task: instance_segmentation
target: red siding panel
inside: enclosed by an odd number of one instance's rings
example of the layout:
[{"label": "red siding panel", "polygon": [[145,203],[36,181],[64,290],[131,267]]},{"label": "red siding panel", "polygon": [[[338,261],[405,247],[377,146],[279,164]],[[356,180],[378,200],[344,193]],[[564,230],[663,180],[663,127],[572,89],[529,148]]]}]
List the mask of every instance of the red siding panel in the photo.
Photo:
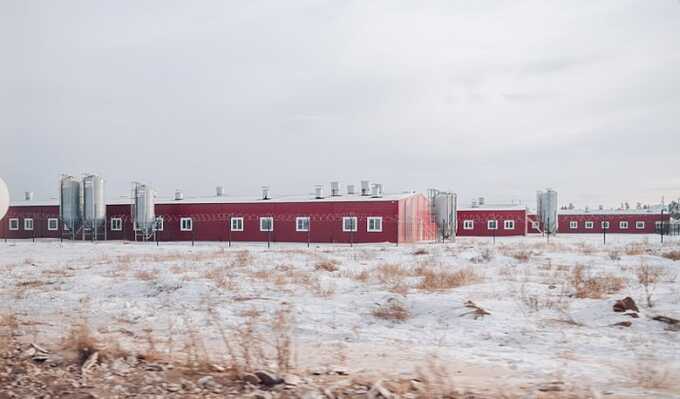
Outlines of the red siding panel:
[{"label": "red siding panel", "polygon": [[[457,236],[518,236],[526,234],[526,221],[527,219],[525,210],[502,210],[481,209],[477,210],[459,210],[457,214],[458,223]],[[498,220],[498,228],[495,230],[488,229],[488,220]],[[504,225],[505,220],[514,220],[514,228],[505,230]],[[473,225],[472,229],[464,229],[465,220],[472,221]]]}]

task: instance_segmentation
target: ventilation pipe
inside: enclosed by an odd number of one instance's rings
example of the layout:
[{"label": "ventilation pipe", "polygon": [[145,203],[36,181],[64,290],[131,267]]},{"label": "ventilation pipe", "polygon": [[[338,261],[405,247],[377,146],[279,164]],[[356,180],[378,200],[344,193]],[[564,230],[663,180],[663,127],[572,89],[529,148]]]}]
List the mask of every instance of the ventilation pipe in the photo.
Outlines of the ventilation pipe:
[{"label": "ventilation pipe", "polygon": [[25,192],[25,200],[28,201],[34,200],[33,199],[34,193],[32,192],[29,191]]},{"label": "ventilation pipe", "polygon": [[355,186],[352,184],[348,185],[347,186],[347,194],[350,195],[354,195],[355,193]]},{"label": "ventilation pipe", "polygon": [[366,196],[370,195],[370,182],[367,180],[362,180],[361,183],[361,194],[362,196]]},{"label": "ventilation pipe", "polygon": [[175,194],[174,199],[178,201],[184,199],[184,196],[182,191],[178,189],[178,190],[175,191]]},{"label": "ventilation pipe", "polygon": [[224,187],[222,186],[217,186],[216,189],[216,196],[219,197],[223,197],[225,193]]},{"label": "ventilation pipe", "polygon": [[334,181],[330,183],[331,187],[331,196],[335,197],[340,195],[340,189],[339,182],[335,181]]},{"label": "ventilation pipe", "polygon": [[318,199],[322,199],[323,197],[323,185],[316,185],[315,188],[315,198]]},{"label": "ventilation pipe", "polygon": [[262,186],[262,199],[265,200],[269,200],[270,198],[270,187],[268,186]]}]

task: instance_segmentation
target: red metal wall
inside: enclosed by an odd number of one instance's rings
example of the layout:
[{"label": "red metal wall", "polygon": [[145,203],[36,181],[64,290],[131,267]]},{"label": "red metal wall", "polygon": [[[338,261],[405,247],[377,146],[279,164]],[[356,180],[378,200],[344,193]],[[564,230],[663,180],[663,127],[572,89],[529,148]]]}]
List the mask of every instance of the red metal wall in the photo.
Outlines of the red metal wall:
[{"label": "red metal wall", "polygon": [[[535,214],[527,214],[527,224],[526,222],[527,228],[527,233],[532,234],[540,234],[541,232],[539,228],[535,228],[533,223],[538,221],[538,216]],[[559,222],[559,217],[558,219],[558,224]]]},{"label": "red metal wall", "polygon": [[[59,231],[48,231],[48,218],[59,218],[59,206],[22,206],[20,207],[10,207],[7,214],[4,218],[0,219],[0,237],[5,238],[20,238],[49,237],[54,238],[59,237]],[[9,220],[12,218],[19,218],[19,230],[9,231]],[[24,229],[24,219],[32,217],[34,226],[32,231],[28,231]]]},{"label": "red metal wall", "polygon": [[[651,234],[656,232],[655,227],[655,222],[660,221],[669,222],[670,216],[666,215],[662,218],[660,214],[654,214],[644,213],[642,214],[623,214],[619,215],[615,214],[578,214],[558,215],[558,219],[559,223],[558,228],[558,233],[603,233],[601,222],[605,221],[609,221],[609,228],[606,233],[644,234]],[[635,225],[637,221],[641,221],[645,222],[645,229],[637,229]],[[593,229],[585,229],[585,221],[593,221]],[[628,221],[628,229],[620,229],[620,221]],[[570,229],[570,221],[576,221],[578,224],[576,229]]]},{"label": "red metal wall", "polygon": [[[457,236],[517,236],[526,234],[526,210],[502,210],[480,209],[478,210],[461,210],[457,211]],[[488,230],[488,220],[498,220],[498,230]],[[514,220],[515,224],[514,229],[504,229],[504,220]],[[472,230],[466,230],[463,228],[465,220],[471,220],[474,222]]]}]

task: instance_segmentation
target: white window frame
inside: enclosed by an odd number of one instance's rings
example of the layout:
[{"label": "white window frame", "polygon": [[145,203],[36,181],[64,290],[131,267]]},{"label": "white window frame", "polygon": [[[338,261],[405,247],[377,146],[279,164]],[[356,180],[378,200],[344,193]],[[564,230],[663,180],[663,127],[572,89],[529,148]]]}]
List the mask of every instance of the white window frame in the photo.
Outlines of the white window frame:
[{"label": "white window frame", "polygon": [[504,223],[504,230],[514,230],[515,228],[515,221],[513,220],[505,220]]},{"label": "white window frame", "polygon": [[[193,221],[191,217],[184,217],[180,218],[180,230],[183,231],[192,231],[193,229]],[[188,226],[185,226],[185,222],[189,223],[188,224]]]},{"label": "white window frame", "polygon": [[594,222],[592,221],[585,221],[584,224],[585,229],[593,229],[594,227]]},{"label": "white window frame", "polygon": [[[368,217],[367,220],[367,232],[381,232],[383,231],[382,227],[383,225],[383,218],[381,217]],[[379,226],[371,228],[371,226],[372,222],[377,222]]]},{"label": "white window frame", "polygon": [[155,231],[164,231],[164,217],[162,216],[157,216],[156,219],[156,224],[154,225]]},{"label": "white window frame", "polygon": [[[349,217],[343,217],[342,220],[342,231],[345,232],[356,232],[358,228],[358,221],[357,217],[353,216]],[[349,229],[347,227],[347,222],[351,220],[354,227]]]},{"label": "white window frame", "polygon": [[473,230],[474,228],[474,220],[464,220],[463,223],[463,230]]},{"label": "white window frame", "polygon": [[645,229],[646,225],[644,221],[636,221],[636,229],[641,230],[641,229]]},{"label": "white window frame", "polygon": [[627,221],[620,221],[619,224],[619,229],[625,230],[629,228],[629,222]]},{"label": "white window frame", "polygon": [[[24,218],[24,230],[27,231],[33,231],[34,227],[34,223],[33,218]],[[29,225],[30,223],[30,227]]]},{"label": "white window frame", "polygon": [[[58,229],[59,223],[59,219],[57,218],[48,218],[47,223],[47,227],[48,231],[57,231]],[[54,223],[54,226],[52,226],[52,223]]]},{"label": "white window frame", "polygon": [[662,221],[655,221],[655,228],[656,230],[660,230],[662,227]]},{"label": "white window frame", "polygon": [[20,224],[19,222],[19,218],[10,218],[9,221],[9,226],[8,226],[10,231],[18,231],[19,229]]},{"label": "white window frame", "polygon": [[579,229],[578,228],[578,221],[570,221],[569,228],[573,230]]},{"label": "white window frame", "polygon": [[[231,217],[230,220],[230,231],[232,231],[239,232],[244,231],[244,218],[242,217]],[[235,223],[240,225],[240,227],[235,227]]]},{"label": "white window frame", "polygon": [[[487,229],[490,230],[498,230],[498,222],[496,219],[492,219],[487,221]],[[493,223],[493,228],[492,226]]]},{"label": "white window frame", "polygon": [[[296,223],[295,221],[296,227],[296,232],[308,232],[310,229],[310,217],[308,216],[299,216],[301,217],[296,217]],[[301,226],[301,223],[303,223],[303,226]]]},{"label": "white window frame", "polygon": [[606,230],[610,229],[610,222],[608,221],[601,221],[601,228],[604,229],[608,229]]},{"label": "white window frame", "polygon": [[[267,217],[260,217],[259,219],[260,231],[263,232],[270,232],[274,230],[274,221],[273,217],[269,216]],[[270,227],[266,230],[263,226],[263,222],[265,222],[266,221],[270,221]]]},{"label": "white window frame", "polygon": [[115,218],[111,218],[110,221],[110,230],[113,231],[122,231],[122,225],[123,227],[122,218],[117,217]]}]

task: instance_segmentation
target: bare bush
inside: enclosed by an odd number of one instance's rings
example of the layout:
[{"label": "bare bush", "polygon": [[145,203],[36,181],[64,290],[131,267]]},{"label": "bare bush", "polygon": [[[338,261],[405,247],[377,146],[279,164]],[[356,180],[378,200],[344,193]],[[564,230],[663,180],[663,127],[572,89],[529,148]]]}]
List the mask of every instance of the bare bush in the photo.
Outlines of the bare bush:
[{"label": "bare bush", "polygon": [[598,275],[590,275],[583,265],[577,265],[573,268],[569,278],[569,282],[575,291],[576,298],[584,298],[599,299],[604,297],[608,294],[616,293],[625,287],[625,279],[608,273],[602,273]]},{"label": "bare bush", "polygon": [[654,306],[653,297],[656,287],[657,282],[662,278],[664,274],[663,269],[651,266],[641,261],[640,265],[635,269],[635,274],[641,287],[643,287],[645,297],[646,305],[650,308]]},{"label": "bare bush", "polygon": [[479,281],[482,279],[480,275],[475,272],[470,266],[453,272],[437,270],[426,268],[419,271],[422,276],[422,280],[418,283],[417,288],[430,291],[443,290],[449,289],[471,284]]},{"label": "bare bush", "polygon": [[382,304],[378,304],[372,311],[372,315],[378,318],[386,320],[399,321],[404,321],[410,318],[411,316],[410,312],[406,306],[406,305],[396,298],[389,298],[386,302]]},{"label": "bare bush", "polygon": [[393,286],[403,284],[403,280],[411,274],[410,270],[398,264],[386,263],[378,266],[375,270],[375,275],[379,282],[389,286]]},{"label": "bare bush", "polygon": [[426,255],[428,254],[428,252],[427,250],[423,248],[420,248],[413,252],[413,255],[417,256]]},{"label": "bare bush", "polygon": [[680,261],[680,250],[674,250],[672,251],[663,253],[661,256],[668,259],[675,261]]},{"label": "bare bush", "polygon": [[314,267],[316,271],[322,271],[333,272],[338,271],[338,262],[334,260],[322,260],[318,262],[317,262]]},{"label": "bare bush", "polygon": [[83,365],[96,351],[98,354],[98,358],[104,360],[125,357],[127,354],[116,341],[101,342],[93,333],[87,322],[83,320],[72,326],[67,336],[62,339],[62,348],[71,359],[79,365]]}]

